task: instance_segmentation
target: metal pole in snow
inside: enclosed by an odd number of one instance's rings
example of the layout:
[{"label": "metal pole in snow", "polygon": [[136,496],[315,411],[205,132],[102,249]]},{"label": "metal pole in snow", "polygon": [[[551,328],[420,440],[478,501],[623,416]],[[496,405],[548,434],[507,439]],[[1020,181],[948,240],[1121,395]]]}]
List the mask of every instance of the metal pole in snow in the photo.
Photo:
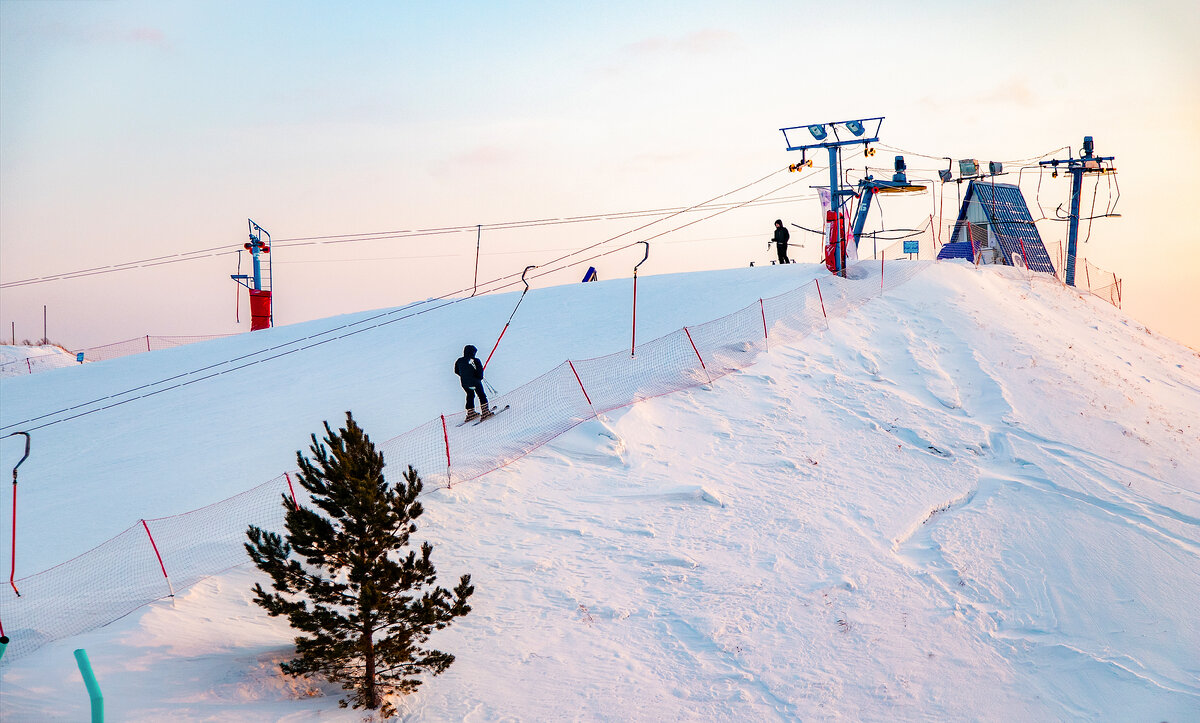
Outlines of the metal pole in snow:
[{"label": "metal pole in snow", "polygon": [[10,581],[10,585],[19,598],[20,592],[15,585],[15,566],[17,507],[17,493],[18,471],[19,466],[29,457],[31,440],[29,433],[25,432],[14,432],[7,436],[23,435],[25,439],[25,449],[24,454],[12,471],[13,483],[12,526]]},{"label": "metal pole in snow", "polygon": [[75,649],[74,655],[90,699],[91,705],[91,723],[104,723],[104,711],[103,696],[85,649]]},{"label": "metal pole in snow", "polygon": [[645,246],[645,254],[642,260],[635,265],[633,272],[633,303],[632,326],[631,349],[631,358],[635,357],[636,341],[636,319],[637,297],[637,277],[638,267],[648,259],[649,247],[648,241],[641,241]]},{"label": "metal pole in snow", "polygon": [[474,284],[473,285],[472,297],[476,295],[477,289],[478,275],[481,239],[481,224],[477,224],[477,246],[475,264]]}]

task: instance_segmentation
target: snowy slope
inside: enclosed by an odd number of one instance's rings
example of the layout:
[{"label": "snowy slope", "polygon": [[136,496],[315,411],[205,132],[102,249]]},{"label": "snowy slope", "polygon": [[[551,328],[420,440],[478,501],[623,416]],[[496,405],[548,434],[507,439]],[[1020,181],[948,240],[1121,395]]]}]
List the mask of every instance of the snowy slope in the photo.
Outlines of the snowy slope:
[{"label": "snowy slope", "polygon": [[[410,719],[846,720],[1193,720],[1200,716],[1200,625],[1193,609],[1200,596],[1200,439],[1200,356],[1129,321],[1113,308],[1013,271],[941,263],[798,344],[773,348],[757,365],[706,387],[648,401],[584,424],[498,473],[430,495],[419,535],[435,542],[435,561],[446,580],[470,571],[477,587],[473,613],[435,640],[459,661],[399,706]],[[188,387],[48,427],[22,471],[20,559],[30,573],[104,539],[140,517],[182,511],[246,488],[285,469],[318,423],[351,408],[376,439],[384,439],[458,404],[446,367],[464,340],[488,348],[516,300],[511,296],[479,299]],[[281,677],[274,664],[287,655],[289,630],[247,602],[254,571],[239,568],[89,634],[63,640],[0,668],[6,720],[79,719],[87,705],[69,650],[88,648],[115,720],[357,720],[336,707],[337,692]],[[628,344],[628,280],[530,292],[489,370],[495,385],[510,388],[567,357],[593,356]],[[2,382],[4,425],[55,409],[249,351],[240,338]],[[810,266],[644,278],[639,286],[639,337],[646,338],[722,314],[818,275]],[[282,342],[321,330],[314,324],[272,331]],[[0,463],[16,463],[7,445]]]}]

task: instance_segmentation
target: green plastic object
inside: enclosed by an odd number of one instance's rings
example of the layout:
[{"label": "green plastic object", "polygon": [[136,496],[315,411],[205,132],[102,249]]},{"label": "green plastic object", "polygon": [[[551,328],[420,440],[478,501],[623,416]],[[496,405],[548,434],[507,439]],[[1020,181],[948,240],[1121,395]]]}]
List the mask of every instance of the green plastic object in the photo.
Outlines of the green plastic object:
[{"label": "green plastic object", "polygon": [[84,649],[75,649],[74,654],[90,698],[91,704],[91,723],[104,723],[104,705],[102,692],[94,674],[87,654]]},{"label": "green plastic object", "polygon": [[8,636],[0,636],[0,660],[2,660],[8,644],[9,640]]}]

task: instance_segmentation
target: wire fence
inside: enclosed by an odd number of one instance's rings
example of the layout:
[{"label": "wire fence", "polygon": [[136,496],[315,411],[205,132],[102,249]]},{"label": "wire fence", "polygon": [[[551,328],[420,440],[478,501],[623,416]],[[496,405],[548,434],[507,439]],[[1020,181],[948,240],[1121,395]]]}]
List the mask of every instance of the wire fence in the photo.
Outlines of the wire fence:
[{"label": "wire fence", "polygon": [[[848,269],[848,278],[826,277],[701,325],[683,328],[628,350],[590,359],[568,361],[494,400],[500,406],[510,405],[515,413],[501,413],[485,424],[465,423],[465,409],[440,416],[377,446],[389,467],[403,470],[410,464],[421,473],[429,491],[471,481],[516,460],[581,423],[606,412],[644,400],[706,384],[751,365],[772,346],[794,343],[827,325],[828,318],[842,316],[909,280],[929,265],[907,262],[886,264],[882,261],[864,261]],[[208,577],[249,561],[243,546],[248,525],[282,531],[286,504],[306,504],[307,496],[290,471],[235,496],[194,511],[168,517],[141,520],[113,538],[67,562],[17,581],[0,593],[0,633],[11,638],[4,665],[50,642],[94,629]]]},{"label": "wire fence", "polygon": [[97,361],[103,361],[135,354],[187,345],[197,342],[223,338],[235,334],[218,334],[214,335],[188,335],[162,336],[148,335],[118,342],[77,350],[67,350],[61,347],[56,347],[57,351],[48,349],[46,354],[0,363],[0,377],[23,375]]}]

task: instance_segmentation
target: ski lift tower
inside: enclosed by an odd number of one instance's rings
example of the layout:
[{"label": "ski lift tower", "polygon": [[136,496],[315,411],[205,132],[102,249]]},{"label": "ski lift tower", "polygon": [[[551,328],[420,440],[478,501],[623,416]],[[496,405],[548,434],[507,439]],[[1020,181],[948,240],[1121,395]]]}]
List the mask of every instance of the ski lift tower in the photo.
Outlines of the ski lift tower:
[{"label": "ski lift tower", "polygon": [[[1080,201],[1082,185],[1082,179],[1085,174],[1103,174],[1116,172],[1113,162],[1116,157],[1102,157],[1094,154],[1094,142],[1092,136],[1084,136],[1080,158],[1058,159],[1040,162],[1040,166],[1051,166],[1057,176],[1059,164],[1066,164],[1066,171],[1072,175],[1067,254],[1065,269],[1065,283],[1070,286],[1075,286],[1075,271],[1080,212]],[[1117,214],[1108,213],[1109,217]]]},{"label": "ski lift tower", "polygon": [[[830,226],[830,241],[836,247],[834,272],[845,277],[847,232],[844,213],[845,198],[856,194],[852,189],[839,189],[839,183],[842,173],[839,150],[844,146],[862,144],[866,146],[879,140],[879,130],[885,117],[873,117],[853,120],[813,124],[779,129],[784,135],[788,151],[802,151],[802,159],[795,169],[805,165],[807,150],[819,148],[825,149],[829,156],[829,175],[830,209],[825,223]],[[807,134],[815,142],[807,143],[803,134]]]},{"label": "ski lift tower", "polygon": [[[273,327],[273,311],[271,281],[273,276],[270,258],[270,233],[248,218],[249,240],[242,247],[251,253],[253,269],[252,275],[240,274],[231,275],[231,279],[249,290],[251,317],[251,331]],[[264,278],[261,255],[268,255],[266,273]]]}]

